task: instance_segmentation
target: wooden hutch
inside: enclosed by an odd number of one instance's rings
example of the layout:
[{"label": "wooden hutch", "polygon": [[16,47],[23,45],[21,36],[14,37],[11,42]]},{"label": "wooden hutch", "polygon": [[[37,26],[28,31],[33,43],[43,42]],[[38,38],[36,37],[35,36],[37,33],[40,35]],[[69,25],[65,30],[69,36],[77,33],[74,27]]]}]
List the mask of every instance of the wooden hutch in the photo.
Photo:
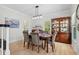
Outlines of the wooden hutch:
[{"label": "wooden hutch", "polygon": [[51,20],[52,27],[51,28],[52,34],[54,29],[55,30],[58,32],[56,39],[57,42],[67,43],[70,44],[71,42],[71,17],[62,17],[58,18],[55,18]]}]

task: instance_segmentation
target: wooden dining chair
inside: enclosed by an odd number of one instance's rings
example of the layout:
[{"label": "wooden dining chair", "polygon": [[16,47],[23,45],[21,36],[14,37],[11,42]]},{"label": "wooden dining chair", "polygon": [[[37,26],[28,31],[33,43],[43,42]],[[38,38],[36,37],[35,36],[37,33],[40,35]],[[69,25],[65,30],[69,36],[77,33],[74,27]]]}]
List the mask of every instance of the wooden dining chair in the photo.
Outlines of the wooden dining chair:
[{"label": "wooden dining chair", "polygon": [[23,31],[24,39],[24,48],[25,46],[26,41],[27,43],[27,48],[29,48],[30,41],[28,33],[28,31]]},{"label": "wooden dining chair", "polygon": [[39,53],[39,47],[42,46],[42,42],[39,37],[38,33],[31,33],[32,39],[32,49],[33,51],[33,46],[37,46],[38,50],[37,52]]}]

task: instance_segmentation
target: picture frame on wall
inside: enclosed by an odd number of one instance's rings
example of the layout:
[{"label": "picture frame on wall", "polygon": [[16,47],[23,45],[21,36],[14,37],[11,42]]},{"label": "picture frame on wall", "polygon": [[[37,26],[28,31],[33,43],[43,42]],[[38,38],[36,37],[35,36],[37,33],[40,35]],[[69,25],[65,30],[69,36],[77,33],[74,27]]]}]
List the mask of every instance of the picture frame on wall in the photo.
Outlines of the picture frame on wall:
[{"label": "picture frame on wall", "polygon": [[6,19],[5,22],[6,24],[10,25],[10,28],[19,28],[19,20],[13,19]]}]

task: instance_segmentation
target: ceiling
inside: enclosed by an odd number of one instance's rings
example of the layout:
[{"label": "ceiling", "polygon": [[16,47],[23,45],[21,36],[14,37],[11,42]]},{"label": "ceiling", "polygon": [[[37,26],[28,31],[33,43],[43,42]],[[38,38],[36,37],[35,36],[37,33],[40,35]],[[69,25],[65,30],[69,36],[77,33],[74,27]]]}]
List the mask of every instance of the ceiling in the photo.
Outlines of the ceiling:
[{"label": "ceiling", "polygon": [[[70,8],[71,9],[73,5],[71,4],[39,4],[39,14],[44,14],[42,15],[48,14],[52,12],[52,13],[55,12],[59,12],[65,10],[69,10],[70,12]],[[34,16],[35,14],[35,6],[37,5],[33,4],[2,4],[5,6],[13,9],[21,12],[30,16]]]}]

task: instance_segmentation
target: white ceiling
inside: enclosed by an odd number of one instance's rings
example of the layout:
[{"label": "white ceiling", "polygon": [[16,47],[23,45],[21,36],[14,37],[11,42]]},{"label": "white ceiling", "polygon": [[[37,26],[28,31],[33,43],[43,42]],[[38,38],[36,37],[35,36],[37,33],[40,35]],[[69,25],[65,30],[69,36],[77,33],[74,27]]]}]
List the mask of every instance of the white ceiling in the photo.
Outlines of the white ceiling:
[{"label": "white ceiling", "polygon": [[[70,8],[71,9],[73,5],[71,4],[39,4],[39,14],[43,14],[41,15],[45,14],[43,15],[48,14],[52,12],[52,13],[55,12],[53,13],[58,12],[66,10],[69,10],[70,12]],[[37,5],[33,4],[4,4],[4,6],[8,7],[21,12],[28,15],[33,16],[35,13],[35,6]]]}]

